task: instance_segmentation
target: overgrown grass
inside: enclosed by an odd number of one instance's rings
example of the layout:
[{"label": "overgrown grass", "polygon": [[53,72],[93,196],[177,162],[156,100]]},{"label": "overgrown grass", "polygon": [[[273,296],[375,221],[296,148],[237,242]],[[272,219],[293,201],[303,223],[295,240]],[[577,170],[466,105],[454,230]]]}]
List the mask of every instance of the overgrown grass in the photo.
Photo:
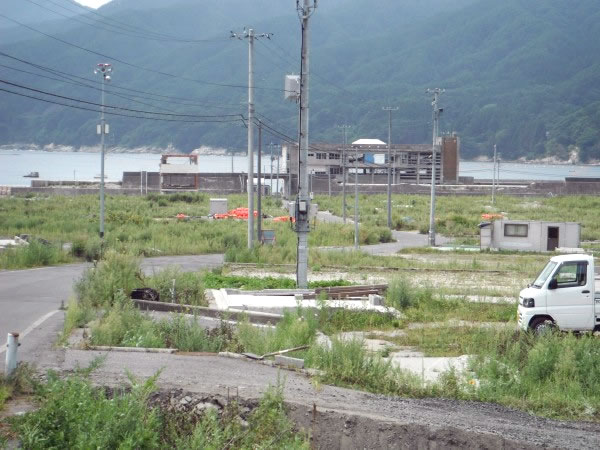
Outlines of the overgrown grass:
[{"label": "overgrown grass", "polygon": [[32,388],[32,369],[27,363],[20,363],[10,377],[5,376],[3,372],[0,375],[0,412],[4,409],[6,402],[10,400],[15,395],[30,392]]},{"label": "overgrown grass", "polygon": [[51,372],[47,382],[37,385],[36,392],[40,405],[38,410],[12,419],[12,428],[17,434],[24,449],[52,448],[108,448],[131,449],[135,448],[156,449],[255,448],[267,444],[267,448],[310,449],[307,436],[296,432],[291,421],[287,418],[283,401],[283,390],[281,386],[270,388],[263,396],[258,407],[248,415],[248,429],[241,424],[237,412],[240,408],[232,401],[220,418],[213,412],[208,412],[198,421],[193,416],[175,418],[173,414],[148,405],[148,397],[156,388],[157,375],[141,383],[130,376],[131,388],[108,390],[95,387],[85,375],[77,374],[63,379]]},{"label": "overgrown grass", "polygon": [[503,303],[498,304],[479,302],[471,302],[465,299],[455,298],[447,298],[428,287],[416,287],[404,277],[397,277],[390,282],[386,295],[386,305],[402,311],[404,317],[401,321],[402,325],[413,322],[443,322],[451,319],[480,322],[507,322],[515,319],[516,305]]},{"label": "overgrown grass", "polygon": [[488,334],[488,339],[480,339],[478,343],[479,350],[472,362],[472,367],[481,383],[476,395],[478,400],[483,401],[495,402],[552,417],[600,421],[600,344],[597,338],[590,334],[582,336],[558,333],[537,337],[528,333],[505,331]]},{"label": "overgrown grass", "polygon": [[62,249],[59,245],[48,245],[37,241],[33,241],[27,245],[14,248],[10,248],[4,251],[0,252],[0,269],[17,269],[61,264],[73,262],[73,257]]},{"label": "overgrown grass", "polygon": [[313,346],[307,356],[306,360],[308,365],[323,370],[325,374],[320,377],[321,382],[389,395],[420,397],[434,395],[437,391],[435,386],[424,386],[418,377],[407,372],[394,368],[389,361],[385,361],[377,355],[368,354],[361,340],[341,340],[333,338],[330,347],[322,346]]},{"label": "overgrown grass", "polygon": [[[513,220],[573,221],[573,217],[582,224],[582,240],[600,240],[600,224],[596,219],[594,212],[600,203],[597,197],[589,196],[527,197],[497,196],[495,205],[491,205],[491,198],[487,196],[440,196],[436,202],[436,231],[447,236],[468,237],[478,236],[479,232],[477,226],[481,221],[483,213],[501,213]],[[392,195],[392,221],[396,230],[428,230],[429,212],[430,204],[428,195]],[[387,226],[387,199],[385,195],[360,195],[361,222],[368,226]],[[342,196],[328,197],[320,194],[315,200],[323,211],[328,209],[338,216],[342,215]]]}]

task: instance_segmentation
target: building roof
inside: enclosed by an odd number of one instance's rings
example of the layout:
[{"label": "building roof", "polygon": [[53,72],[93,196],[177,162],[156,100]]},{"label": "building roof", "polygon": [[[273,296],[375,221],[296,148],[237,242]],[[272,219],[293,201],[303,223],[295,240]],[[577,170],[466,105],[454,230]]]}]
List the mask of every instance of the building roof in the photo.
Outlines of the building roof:
[{"label": "building roof", "polygon": [[386,145],[386,143],[378,139],[360,139],[351,143],[353,144],[351,145]]}]

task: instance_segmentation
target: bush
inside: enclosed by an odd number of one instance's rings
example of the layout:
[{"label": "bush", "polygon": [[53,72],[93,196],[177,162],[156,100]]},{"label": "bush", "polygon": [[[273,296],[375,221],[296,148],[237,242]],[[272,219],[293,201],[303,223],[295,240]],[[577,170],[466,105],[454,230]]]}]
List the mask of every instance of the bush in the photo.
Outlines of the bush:
[{"label": "bush", "polygon": [[106,258],[95,267],[90,268],[85,271],[81,279],[76,282],[74,286],[78,299],[84,302],[90,302],[92,306],[98,307],[99,306],[106,307],[113,304],[118,293],[123,291],[127,296],[136,287],[138,287],[142,278],[140,271],[138,260],[130,256],[117,253],[113,251],[109,251],[106,255]]},{"label": "bush", "polygon": [[202,275],[198,273],[184,272],[177,266],[171,266],[162,270],[151,277],[145,278],[145,286],[150,287],[158,291],[161,300],[169,303],[172,299],[173,280],[175,280],[175,302],[181,304],[207,306],[208,304],[205,298]]},{"label": "bush", "polygon": [[21,247],[13,248],[3,251],[0,255],[0,269],[15,269],[51,265],[69,262],[71,261],[70,256],[60,248],[54,245],[49,245],[33,239],[29,244]]},{"label": "bush", "polygon": [[386,294],[386,305],[401,310],[406,309],[415,305],[417,297],[416,297],[414,288],[411,285],[406,278],[395,278],[390,281]]},{"label": "bush", "polygon": [[154,388],[153,379],[143,384],[134,384],[129,392],[116,391],[111,397],[106,391],[94,388],[90,381],[79,376],[62,379],[56,374],[50,373],[48,383],[37,387],[41,402],[39,409],[15,419],[14,428],[18,432],[23,448],[33,449],[42,448],[159,448],[161,419],[158,410],[147,408],[146,400]]},{"label": "bush", "polygon": [[160,334],[156,332],[156,328],[153,321],[147,318],[134,306],[133,302],[120,291],[115,297],[115,302],[98,324],[92,327],[91,343],[94,345],[161,348],[165,346],[164,340]]}]

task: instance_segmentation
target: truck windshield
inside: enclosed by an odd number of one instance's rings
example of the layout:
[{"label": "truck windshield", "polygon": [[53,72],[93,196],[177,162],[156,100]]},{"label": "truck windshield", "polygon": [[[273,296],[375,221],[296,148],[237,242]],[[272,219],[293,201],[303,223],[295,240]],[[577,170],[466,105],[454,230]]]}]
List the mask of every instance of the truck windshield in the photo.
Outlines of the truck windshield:
[{"label": "truck windshield", "polygon": [[539,288],[543,287],[542,286],[553,271],[557,264],[556,262],[550,261],[541,272],[536,279],[532,285],[532,287]]}]

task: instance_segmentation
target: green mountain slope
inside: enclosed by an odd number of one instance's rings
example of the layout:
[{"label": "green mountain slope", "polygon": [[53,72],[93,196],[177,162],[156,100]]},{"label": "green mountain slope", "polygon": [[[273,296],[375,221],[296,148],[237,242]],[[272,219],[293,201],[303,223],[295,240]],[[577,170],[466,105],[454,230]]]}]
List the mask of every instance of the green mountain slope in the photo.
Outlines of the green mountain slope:
[{"label": "green mountain slope", "polygon": [[[394,115],[393,142],[430,142],[430,98],[424,93],[427,87],[445,87],[442,131],[456,131],[463,137],[463,157],[488,154],[495,143],[505,158],[554,156],[569,158],[570,146],[579,146],[582,159],[599,159],[600,78],[600,11],[595,0],[568,1],[492,0],[378,0],[322,0],[311,22],[311,141],[340,140],[339,123],[353,124],[352,137],[376,137],[387,140],[387,116],[380,108],[389,104],[401,107]],[[256,45],[256,104],[263,121],[295,138],[297,106],[283,101],[283,74],[299,71],[300,29],[294,1],[196,0],[119,0],[98,10],[110,19],[94,22],[97,17],[86,19],[92,26],[65,21],[65,32],[51,35],[106,56],[89,53],[28,31],[28,40],[0,46],[6,54],[93,80],[97,90],[26,74],[14,68],[50,75],[0,55],[0,63],[13,69],[2,68],[0,79],[91,102],[99,103],[98,79],[92,77],[94,64],[110,59],[116,69],[106,103],[139,110],[158,110],[198,115],[246,114],[247,42],[229,39],[229,31],[251,25],[259,32],[274,32],[272,41],[261,39]],[[97,113],[70,109],[0,92],[0,143],[26,142],[89,145],[99,141],[94,134]],[[171,144],[188,151],[201,145],[218,145],[244,149],[245,131],[243,124],[166,122],[112,116],[111,144],[126,146]],[[134,98],[119,87],[179,98],[163,102],[144,94]],[[212,41],[190,43],[164,41],[165,35]],[[32,94],[11,86],[11,91]]]}]

